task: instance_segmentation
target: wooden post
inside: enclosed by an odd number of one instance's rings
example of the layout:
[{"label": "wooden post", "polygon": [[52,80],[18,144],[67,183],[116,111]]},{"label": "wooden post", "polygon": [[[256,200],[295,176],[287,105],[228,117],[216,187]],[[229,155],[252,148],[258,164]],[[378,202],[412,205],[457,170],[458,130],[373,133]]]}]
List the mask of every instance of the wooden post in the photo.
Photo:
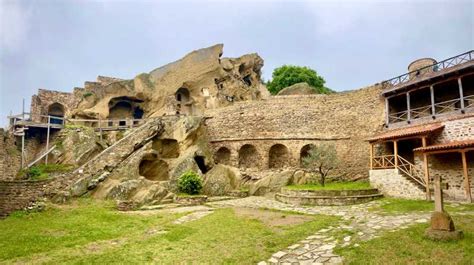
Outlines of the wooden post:
[{"label": "wooden post", "polygon": [[371,171],[373,169],[373,165],[374,151],[374,144],[372,143],[370,143],[370,167]]},{"label": "wooden post", "polygon": [[[49,114],[48,117],[47,132],[46,147],[46,151],[47,153],[49,149],[49,145],[50,131],[50,123],[51,117]],[[45,157],[45,164],[49,163],[48,162],[48,158],[49,154],[48,153]]]},{"label": "wooden post", "polygon": [[99,116],[99,124],[98,122],[99,127],[100,139],[101,142],[102,140],[102,130],[101,119]]},{"label": "wooden post", "polygon": [[410,92],[407,92],[406,94],[407,110],[407,122],[410,123],[411,121],[411,113],[410,98]]},{"label": "wooden post", "polygon": [[396,140],[394,140],[393,143],[394,150],[394,154],[395,168],[398,168],[398,144]]},{"label": "wooden post", "polygon": [[386,121],[386,126],[388,127],[390,121],[389,116],[389,99],[387,98],[385,98],[385,105]]},{"label": "wooden post", "polygon": [[464,105],[464,97],[463,92],[462,81],[460,77],[458,79],[458,83],[460,99],[460,103],[461,111],[464,111],[465,106]]},{"label": "wooden post", "polygon": [[435,117],[436,115],[435,105],[434,92],[434,87],[432,84],[430,87],[430,94],[431,102],[432,116]]},{"label": "wooden post", "polygon": [[463,170],[464,179],[465,193],[467,201],[472,203],[472,198],[471,194],[470,181],[468,173],[468,168],[467,164],[466,151],[462,151],[461,154],[462,154],[462,158]]},{"label": "wooden post", "polygon": [[439,174],[435,174],[434,179],[434,186],[435,204],[435,211],[438,212],[443,212],[444,210],[443,194],[441,188],[441,178]]},{"label": "wooden post", "polygon": [[23,170],[25,163],[25,131],[23,126],[22,138],[22,142],[21,159],[21,167]]},{"label": "wooden post", "polygon": [[[430,181],[429,168],[428,159],[428,155],[425,153],[423,153],[423,167],[424,171],[425,183],[426,198],[429,202],[431,200]],[[423,137],[422,138],[422,147],[426,147],[427,145],[427,141],[425,136]]]}]

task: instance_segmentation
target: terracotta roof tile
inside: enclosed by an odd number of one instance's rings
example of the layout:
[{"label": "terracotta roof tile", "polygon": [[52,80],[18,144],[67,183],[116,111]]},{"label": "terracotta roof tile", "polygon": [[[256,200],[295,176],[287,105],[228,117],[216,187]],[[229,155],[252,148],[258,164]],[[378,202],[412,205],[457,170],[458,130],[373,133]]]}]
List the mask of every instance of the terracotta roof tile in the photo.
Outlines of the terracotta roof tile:
[{"label": "terracotta roof tile", "polygon": [[456,149],[461,149],[470,147],[474,147],[474,140],[465,140],[463,141],[455,141],[439,144],[428,146],[426,147],[422,147],[414,149],[414,151],[428,152],[445,150]]},{"label": "terracotta roof tile", "polygon": [[441,129],[445,126],[439,123],[435,123],[433,124],[429,124],[410,127],[407,128],[397,129],[387,131],[377,134],[367,140],[370,142],[374,142],[377,141],[394,139],[407,137],[428,134]]}]

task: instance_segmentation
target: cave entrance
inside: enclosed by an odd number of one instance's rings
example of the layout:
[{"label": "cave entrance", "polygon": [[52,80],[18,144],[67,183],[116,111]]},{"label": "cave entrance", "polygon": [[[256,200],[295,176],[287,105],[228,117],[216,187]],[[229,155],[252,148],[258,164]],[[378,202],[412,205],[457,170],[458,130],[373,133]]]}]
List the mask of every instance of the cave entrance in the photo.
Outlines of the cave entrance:
[{"label": "cave entrance", "polygon": [[164,181],[169,180],[169,169],[168,165],[165,161],[155,158],[157,157],[151,156],[145,156],[142,160],[139,165],[139,174],[149,180],[154,181]]},{"label": "cave entrance", "polygon": [[161,139],[155,138],[152,143],[152,149],[158,152],[161,158],[175,158],[179,157],[180,152],[179,149],[179,144],[177,140],[173,139]]},{"label": "cave entrance", "polygon": [[111,119],[119,120],[119,126],[123,126],[127,125],[126,123],[126,119],[143,119],[144,112],[140,105],[143,101],[138,99],[127,97],[117,97],[119,98],[114,98],[109,101],[109,114],[108,118]]},{"label": "cave entrance", "polygon": [[199,168],[201,172],[201,173],[205,174],[209,171],[208,170],[205,163],[205,157],[203,156],[195,156],[194,159]]},{"label": "cave entrance", "polygon": [[50,117],[50,123],[55,124],[63,124],[63,119],[65,115],[65,109],[63,105],[59,103],[54,103],[50,105],[49,104],[47,115],[53,117]]}]

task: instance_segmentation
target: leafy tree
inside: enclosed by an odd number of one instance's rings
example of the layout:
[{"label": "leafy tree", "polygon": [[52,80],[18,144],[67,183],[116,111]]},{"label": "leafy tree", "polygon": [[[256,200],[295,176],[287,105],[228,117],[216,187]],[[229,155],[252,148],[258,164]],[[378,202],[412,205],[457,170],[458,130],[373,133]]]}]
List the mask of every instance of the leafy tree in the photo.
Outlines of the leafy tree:
[{"label": "leafy tree", "polygon": [[312,172],[318,172],[320,175],[320,183],[324,188],[325,184],[326,178],[331,170],[332,170],[337,166],[338,162],[337,153],[334,144],[329,144],[325,143],[318,146],[314,146],[308,151],[308,155],[302,159],[303,166]]},{"label": "leafy tree", "polygon": [[324,86],[325,81],[322,77],[318,75],[316,71],[310,68],[306,67],[297,66],[289,65],[284,65],[277,68],[273,71],[272,80],[267,82],[267,87],[271,94],[275,95],[281,90],[286,87],[293,85],[297,83],[306,82],[310,86],[318,93],[323,93],[325,94],[333,92]]}]

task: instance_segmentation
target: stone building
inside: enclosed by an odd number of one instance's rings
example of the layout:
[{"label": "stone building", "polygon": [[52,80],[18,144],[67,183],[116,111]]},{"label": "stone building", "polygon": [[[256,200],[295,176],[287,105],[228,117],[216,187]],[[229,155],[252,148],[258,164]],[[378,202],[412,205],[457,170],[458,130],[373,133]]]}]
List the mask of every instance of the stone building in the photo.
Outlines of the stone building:
[{"label": "stone building", "polygon": [[474,186],[472,179],[474,172],[474,51],[470,51],[439,62],[429,58],[420,59],[410,64],[408,68],[409,72],[384,82],[381,94],[385,101],[385,130],[369,138],[371,155],[371,162],[370,179],[373,184],[381,189],[388,195],[415,198],[430,197],[433,177],[439,175],[448,186],[443,192],[451,199],[472,201]]},{"label": "stone building", "polygon": [[38,187],[25,182],[16,185],[18,169],[41,161],[72,164],[76,169],[41,186],[41,193],[51,196],[80,196],[88,192],[96,198],[112,198],[142,203],[159,203],[172,199],[177,178],[187,170],[194,170],[204,177],[204,190],[220,196],[247,186],[253,195],[277,191],[284,185],[306,177],[301,161],[312,147],[325,143],[334,144],[340,162],[333,174],[350,179],[368,179],[387,195],[409,198],[424,198],[429,196],[433,176],[441,176],[450,187],[443,192],[454,200],[471,200],[473,188],[474,156],[474,51],[468,52],[440,62],[425,57],[409,65],[409,73],[362,89],[325,95],[307,94],[307,89],[291,88],[277,96],[270,96],[260,78],[263,61],[257,54],[249,54],[236,58],[222,58],[223,45],[215,45],[189,53],[181,59],[129,80],[100,76],[93,82],[85,82],[83,88],[76,88],[70,93],[40,89],[32,98],[30,113],[11,116],[11,131],[0,133],[0,194],[24,194],[22,201],[7,209],[19,207],[40,193],[29,191]]}]

